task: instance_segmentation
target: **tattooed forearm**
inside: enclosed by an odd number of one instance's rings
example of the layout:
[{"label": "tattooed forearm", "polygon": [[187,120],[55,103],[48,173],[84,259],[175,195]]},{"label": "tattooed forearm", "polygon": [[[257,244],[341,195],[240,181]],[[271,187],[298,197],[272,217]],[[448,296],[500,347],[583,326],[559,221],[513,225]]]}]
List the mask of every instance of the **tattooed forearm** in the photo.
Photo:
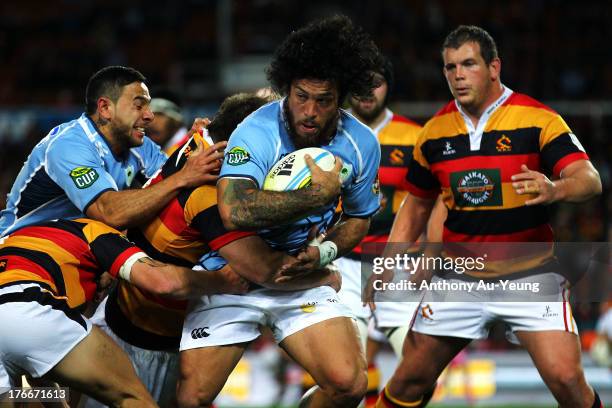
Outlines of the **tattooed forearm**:
[{"label": "tattooed forearm", "polygon": [[231,222],[240,228],[262,228],[291,222],[309,215],[325,204],[318,195],[318,187],[310,187],[298,190],[284,192],[266,191],[257,189],[251,180],[240,179],[230,179],[223,193],[223,205],[230,207]]}]

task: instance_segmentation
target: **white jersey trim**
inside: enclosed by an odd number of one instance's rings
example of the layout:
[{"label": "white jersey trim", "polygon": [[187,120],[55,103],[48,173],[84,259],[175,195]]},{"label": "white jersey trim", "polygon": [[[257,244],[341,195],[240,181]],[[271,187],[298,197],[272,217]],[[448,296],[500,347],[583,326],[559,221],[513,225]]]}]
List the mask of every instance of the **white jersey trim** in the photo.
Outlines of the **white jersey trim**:
[{"label": "white jersey trim", "polygon": [[476,151],[480,150],[481,142],[484,129],[491,115],[512,95],[513,91],[502,84],[503,90],[502,95],[485,110],[479,119],[476,128],[469,117],[462,108],[459,102],[455,99],[455,105],[462,116],[468,132],[470,143],[470,151]]},{"label": "white jersey trim", "polygon": [[385,117],[381,123],[377,126],[374,128],[372,128],[373,133],[378,137],[380,131],[390,123],[393,117],[393,113],[390,109],[386,108],[385,109]]}]

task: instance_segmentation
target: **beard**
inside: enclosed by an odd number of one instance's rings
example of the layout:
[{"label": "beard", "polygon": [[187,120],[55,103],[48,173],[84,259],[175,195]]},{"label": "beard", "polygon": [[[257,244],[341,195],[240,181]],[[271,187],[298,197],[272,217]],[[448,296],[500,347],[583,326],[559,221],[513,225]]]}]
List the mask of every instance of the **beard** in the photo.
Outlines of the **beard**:
[{"label": "beard", "polygon": [[351,104],[351,107],[354,113],[366,123],[366,124],[371,123],[382,113],[385,108],[384,100],[376,103],[372,108],[373,109],[365,110],[361,109],[359,103]]},{"label": "beard", "polygon": [[318,132],[311,135],[302,135],[297,132],[295,125],[295,120],[293,115],[289,109],[285,106],[283,108],[285,113],[286,121],[288,125],[288,133],[296,149],[300,149],[308,147],[316,147],[328,144],[331,140],[336,129],[339,115],[338,112],[326,123],[320,128]]},{"label": "beard", "polygon": [[132,136],[131,133],[134,129],[128,125],[120,123],[116,123],[110,122],[110,131],[113,136],[114,140],[124,149],[121,150],[126,150],[133,147],[137,147],[143,144],[139,141],[135,140]]}]

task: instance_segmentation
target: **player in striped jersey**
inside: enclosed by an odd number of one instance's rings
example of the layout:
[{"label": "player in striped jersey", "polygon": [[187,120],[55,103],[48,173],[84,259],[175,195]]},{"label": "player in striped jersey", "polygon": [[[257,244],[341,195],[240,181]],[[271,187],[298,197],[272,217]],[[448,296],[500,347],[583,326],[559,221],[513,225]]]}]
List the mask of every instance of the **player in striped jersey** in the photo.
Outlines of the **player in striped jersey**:
[{"label": "player in striped jersey", "polygon": [[0,339],[0,389],[17,385],[22,374],[28,374],[35,378],[43,377],[72,387],[90,395],[109,405],[157,406],[135,374],[128,358],[113,341],[78,311],[93,298],[98,282],[110,276],[132,282],[136,286],[157,295],[182,298],[220,291],[244,291],[248,287],[238,276],[228,271],[205,275],[187,268],[162,263],[151,259],[119,232],[97,221],[84,219],[50,221],[36,224],[19,229],[0,241],[0,325],[2,332]]},{"label": "player in striped jersey", "polygon": [[[435,197],[441,192],[449,210],[444,230],[444,241],[473,242],[552,242],[552,233],[548,221],[546,205],[558,201],[582,202],[601,192],[601,181],[584,150],[563,119],[549,108],[527,96],[513,92],[502,84],[500,78],[501,64],[494,41],[485,30],[473,26],[461,26],[447,36],[442,49],[445,76],[454,99],[427,123],[417,143],[408,175],[408,195],[396,217],[389,242],[412,243],[422,231]],[[497,320],[505,322],[529,353],[544,380],[562,407],[602,407],[597,395],[586,382],[580,361],[580,347],[569,305],[562,296],[564,289],[555,302],[433,302],[424,306],[405,342],[404,358],[379,398],[378,407],[420,407],[426,405],[437,377],[451,359],[473,339],[487,337],[489,324]],[[490,274],[529,273],[528,280],[548,279],[562,285],[564,278],[557,274],[550,255],[536,252],[531,265],[519,264],[512,256],[485,272]],[[458,280],[453,276],[432,278],[438,282]]]}]

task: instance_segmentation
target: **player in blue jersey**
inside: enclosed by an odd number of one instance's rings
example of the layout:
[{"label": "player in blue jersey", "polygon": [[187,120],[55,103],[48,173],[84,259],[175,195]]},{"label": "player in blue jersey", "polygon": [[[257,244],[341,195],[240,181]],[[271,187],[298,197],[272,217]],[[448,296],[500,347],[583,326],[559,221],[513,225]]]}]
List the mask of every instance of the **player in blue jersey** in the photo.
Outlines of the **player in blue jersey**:
[{"label": "player in blue jersey", "polygon": [[[76,119],[53,128],[34,148],[20,172],[8,196],[6,209],[0,213],[0,237],[18,228],[50,219],[79,217],[85,215],[119,229],[139,224],[162,209],[184,187],[196,186],[217,179],[211,172],[217,170],[220,154],[213,148],[195,152],[182,170],[152,188],[127,190],[138,175],[151,177],[166,160],[166,156],[144,133],[144,127],[155,118],[149,107],[150,96],[143,74],[131,68],[110,65],[91,76],[86,89],[86,112]],[[195,121],[194,127],[200,126],[202,121]]]},{"label": "player in blue jersey", "polygon": [[[274,89],[285,97],[260,108],[242,122],[230,137],[218,187],[218,206],[225,226],[234,229],[257,229],[271,246],[298,254],[298,263],[292,265],[294,271],[313,266],[323,266],[351,250],[367,233],[371,216],[378,210],[380,203],[377,172],[380,156],[379,144],[371,130],[339,107],[349,93],[363,95],[375,88],[373,69],[381,62],[378,50],[369,37],[346,17],[336,16],[315,22],[289,35],[276,52],[267,74]],[[268,325],[281,347],[311,374],[319,386],[302,401],[304,407],[355,407],[366,392],[366,366],[349,309],[340,303],[334,290],[326,286],[302,291],[281,292],[270,289],[257,289],[244,296],[225,295],[205,297],[195,304],[185,321],[181,343],[181,382],[179,388],[179,403],[185,407],[210,406],[249,343],[260,335],[259,325]],[[298,148],[320,146],[338,157],[333,171],[325,172],[311,163],[312,186],[299,190],[286,192],[260,191],[268,170],[282,157]],[[341,195],[344,214],[339,224],[331,226],[334,209]],[[309,232],[314,226],[327,233],[325,238],[307,245]],[[206,336],[194,336],[194,329],[206,327]]]}]

